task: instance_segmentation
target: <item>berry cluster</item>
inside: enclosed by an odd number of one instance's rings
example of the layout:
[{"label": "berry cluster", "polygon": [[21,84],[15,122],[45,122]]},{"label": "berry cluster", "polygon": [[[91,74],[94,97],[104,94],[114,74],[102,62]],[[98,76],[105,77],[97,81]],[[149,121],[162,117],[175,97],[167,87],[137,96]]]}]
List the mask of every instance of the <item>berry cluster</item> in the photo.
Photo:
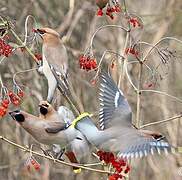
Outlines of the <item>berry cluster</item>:
[{"label": "berry cluster", "polygon": [[33,156],[32,156],[28,158],[25,164],[25,165],[28,171],[29,169],[29,172],[32,165],[34,169],[38,171],[40,170],[40,165],[37,161]]},{"label": "berry cluster", "polygon": [[103,14],[103,7],[104,9],[107,5],[106,11],[106,15],[110,17],[112,19],[114,19],[114,17],[113,13],[117,13],[121,12],[121,8],[120,5],[117,0],[113,0],[112,6],[108,0],[97,0],[96,3],[99,8],[97,12],[97,16],[103,16],[104,12]]},{"label": "berry cluster", "polygon": [[94,69],[98,68],[97,67],[97,62],[95,58],[91,58],[90,56],[81,55],[83,56],[80,56],[79,61],[80,69],[83,69],[87,71]]},{"label": "berry cluster", "polygon": [[11,102],[13,103],[11,104],[15,104],[13,105],[18,106],[20,103],[20,98],[24,96],[24,95],[23,91],[22,91],[17,94],[16,94],[11,91],[9,91],[8,94],[9,97]]},{"label": "berry cluster", "polygon": [[128,166],[126,160],[120,158],[119,160],[117,157],[116,158],[112,152],[105,152],[100,150],[100,151],[97,152],[97,156],[98,155],[100,160],[105,162],[107,164],[111,164],[115,170],[115,173],[110,176],[109,179],[110,180],[115,180],[122,179],[123,176],[119,173],[124,172],[126,175],[130,170],[129,164]]},{"label": "berry cluster", "polygon": [[140,56],[139,55],[139,53],[136,49],[135,51],[135,48],[131,47],[130,48],[126,48],[125,52],[127,55],[130,54],[135,56],[136,57]]},{"label": "berry cluster", "polygon": [[136,27],[141,27],[141,25],[138,19],[136,18],[130,18],[128,21],[132,27],[133,25],[134,29]]},{"label": "berry cluster", "polygon": [[0,117],[2,117],[6,115],[8,107],[9,107],[10,103],[11,103],[16,106],[18,106],[20,104],[21,98],[25,97],[24,96],[24,93],[20,88],[18,85],[14,85],[13,91],[8,91],[4,86],[1,90],[2,94],[1,92],[1,98],[0,113]]},{"label": "berry cluster", "polygon": [[0,112],[0,117],[3,117],[7,112],[8,107],[10,102],[9,99],[4,99],[1,101]]},{"label": "berry cluster", "polygon": [[3,55],[7,57],[11,54],[13,49],[12,48],[10,45],[5,42],[5,40],[0,38],[0,56]]}]

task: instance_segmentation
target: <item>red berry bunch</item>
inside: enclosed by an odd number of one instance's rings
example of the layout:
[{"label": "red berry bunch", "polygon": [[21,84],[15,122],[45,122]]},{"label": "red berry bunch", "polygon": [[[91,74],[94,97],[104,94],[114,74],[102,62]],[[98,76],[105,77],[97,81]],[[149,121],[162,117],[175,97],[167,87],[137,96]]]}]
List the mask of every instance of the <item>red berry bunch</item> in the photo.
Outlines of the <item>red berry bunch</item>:
[{"label": "red berry bunch", "polygon": [[129,164],[128,166],[126,160],[119,158],[115,157],[113,153],[111,152],[98,151],[97,154],[98,155],[100,160],[105,162],[107,164],[111,164],[115,170],[115,174],[112,174],[109,178],[109,180],[118,180],[120,178],[121,180],[123,176],[119,173],[124,172],[126,175],[130,170]]},{"label": "red berry bunch", "polygon": [[7,57],[11,54],[12,54],[12,52],[13,48],[8,44],[4,41],[6,40],[0,38],[0,56],[3,55]]},{"label": "red berry bunch", "polygon": [[9,90],[8,95],[12,104],[15,104],[13,105],[18,106],[20,103],[20,97],[11,91],[10,92]]},{"label": "red berry bunch", "polygon": [[110,17],[112,19],[114,19],[114,17],[113,13],[117,13],[121,12],[121,8],[119,3],[118,0],[113,0],[112,2],[112,6],[111,3],[107,0],[96,0],[96,3],[99,8],[97,12],[97,16],[103,16],[104,12],[103,14],[103,7],[104,9],[107,5],[106,11],[106,15]]},{"label": "red berry bunch", "polygon": [[1,95],[0,110],[0,117],[2,117],[6,115],[8,107],[9,107],[10,103],[11,103],[16,106],[18,106],[20,104],[21,98],[25,97],[24,96],[24,93],[20,88],[18,85],[14,85],[13,89],[15,90],[11,91],[10,90],[8,91],[6,87],[3,87],[1,90]]},{"label": "red berry bunch", "polygon": [[34,55],[37,59],[38,61],[42,61],[42,55],[38,53],[35,53]]},{"label": "red berry bunch", "polygon": [[134,29],[136,27],[140,27],[141,25],[138,19],[133,17],[134,18],[130,18],[128,21],[132,27],[133,25]]},{"label": "red berry bunch", "polygon": [[6,115],[8,107],[10,102],[9,99],[4,99],[1,101],[0,110],[0,117],[2,117]]},{"label": "red berry bunch", "polygon": [[25,164],[25,165],[28,171],[29,169],[29,172],[32,165],[33,167],[36,171],[38,171],[40,170],[40,165],[36,159],[32,156],[28,158]]},{"label": "red berry bunch", "polygon": [[97,67],[97,63],[96,59],[89,56],[82,55],[81,57],[80,55],[79,61],[80,69],[83,69],[87,71],[94,69],[98,68]]},{"label": "red berry bunch", "polygon": [[130,54],[135,56],[136,57],[140,56],[139,55],[139,53],[136,49],[135,51],[135,48],[131,47],[130,48],[126,48],[125,52],[127,55]]}]

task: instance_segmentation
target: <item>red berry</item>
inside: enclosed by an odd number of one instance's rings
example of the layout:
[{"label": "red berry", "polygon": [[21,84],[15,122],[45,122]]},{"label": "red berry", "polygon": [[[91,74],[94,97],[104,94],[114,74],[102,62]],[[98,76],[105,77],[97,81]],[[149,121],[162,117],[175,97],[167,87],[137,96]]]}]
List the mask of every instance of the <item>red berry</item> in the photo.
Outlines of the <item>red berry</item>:
[{"label": "red berry", "polygon": [[19,100],[15,100],[11,102],[16,106],[17,106],[21,103],[20,102]]},{"label": "red berry", "polygon": [[9,99],[4,99],[2,102],[6,104],[9,104],[10,103]]},{"label": "red berry", "polygon": [[32,165],[36,164],[36,161],[33,159],[31,159],[31,163]]},{"label": "red berry", "polygon": [[3,107],[7,109],[8,108],[8,104],[4,103],[4,101],[2,101],[1,104]]},{"label": "red berry", "polygon": [[20,97],[23,97],[24,96],[24,92],[21,90],[16,94]]},{"label": "red berry", "polygon": [[13,92],[11,91],[9,91],[8,94],[8,96],[13,96]]},{"label": "red berry", "polygon": [[120,166],[126,166],[126,161],[123,159],[119,159]]},{"label": "red berry", "polygon": [[97,16],[103,16],[103,12],[102,9],[99,8],[97,12]]},{"label": "red berry", "polygon": [[41,61],[42,59],[42,55],[38,53],[35,53],[34,55],[37,59],[37,60]]},{"label": "red berry", "polygon": [[34,166],[35,170],[38,170],[36,171],[40,170],[40,164],[36,162],[33,166]]},{"label": "red berry", "polygon": [[6,113],[7,111],[5,107],[1,106],[0,107],[0,116],[2,116],[3,117]]}]

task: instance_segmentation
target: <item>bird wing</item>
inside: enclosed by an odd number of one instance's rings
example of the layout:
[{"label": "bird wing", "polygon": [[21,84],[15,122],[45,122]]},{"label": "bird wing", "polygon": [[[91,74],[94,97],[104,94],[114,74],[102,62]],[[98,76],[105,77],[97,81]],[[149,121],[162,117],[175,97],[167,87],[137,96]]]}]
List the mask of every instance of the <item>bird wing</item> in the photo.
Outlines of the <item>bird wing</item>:
[{"label": "bird wing", "polygon": [[127,128],[122,128],[118,127],[110,130],[112,131],[107,133],[112,133],[114,137],[106,141],[102,144],[101,143],[101,148],[105,149],[109,149],[111,151],[115,152],[119,152],[118,156],[120,157],[129,159],[130,158],[146,156],[149,154],[154,154],[156,151],[159,155],[162,152],[168,153],[170,151],[174,152],[175,148],[170,145],[164,137],[158,134],[150,133],[132,128],[126,127]]},{"label": "bird wing", "polygon": [[66,49],[64,45],[60,43],[57,47],[51,46],[53,47],[48,47],[45,45],[44,44],[43,49],[44,55],[46,59],[49,63],[50,64],[53,66],[56,71],[61,73],[62,74],[66,77],[68,68],[68,57]]},{"label": "bird wing", "polygon": [[62,131],[68,128],[68,127],[67,123],[65,123],[58,121],[54,121],[52,122],[46,122],[45,131],[48,133],[54,133],[52,134],[57,133],[60,131]]},{"label": "bird wing", "polygon": [[117,86],[111,77],[111,76],[106,73],[102,73],[104,74],[101,74],[100,91],[99,95],[101,96],[99,98],[100,102],[100,106],[99,117],[100,127],[102,130],[109,127],[116,125],[116,126],[120,125],[124,126],[125,125],[131,125],[131,113],[132,115],[131,109],[126,99],[123,94],[123,93]]}]

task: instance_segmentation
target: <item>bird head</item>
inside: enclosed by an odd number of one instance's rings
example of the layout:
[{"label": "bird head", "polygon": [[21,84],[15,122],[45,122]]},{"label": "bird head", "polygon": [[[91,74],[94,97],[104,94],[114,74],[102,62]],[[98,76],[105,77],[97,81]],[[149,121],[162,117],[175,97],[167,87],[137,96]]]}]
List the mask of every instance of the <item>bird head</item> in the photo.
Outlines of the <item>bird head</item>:
[{"label": "bird head", "polygon": [[39,110],[41,115],[46,116],[47,114],[51,114],[54,113],[55,110],[54,109],[51,104],[50,104],[46,101],[41,101],[39,104]]},{"label": "bird head", "polygon": [[17,110],[9,112],[9,115],[16,121],[20,123],[23,123],[25,121],[25,117],[26,118],[24,113],[19,110]]},{"label": "bird head", "polygon": [[59,33],[54,30],[50,28],[46,28],[48,27],[44,28],[39,28],[34,30],[35,34],[36,33],[42,38],[44,43],[53,43],[60,40],[60,36]]}]

